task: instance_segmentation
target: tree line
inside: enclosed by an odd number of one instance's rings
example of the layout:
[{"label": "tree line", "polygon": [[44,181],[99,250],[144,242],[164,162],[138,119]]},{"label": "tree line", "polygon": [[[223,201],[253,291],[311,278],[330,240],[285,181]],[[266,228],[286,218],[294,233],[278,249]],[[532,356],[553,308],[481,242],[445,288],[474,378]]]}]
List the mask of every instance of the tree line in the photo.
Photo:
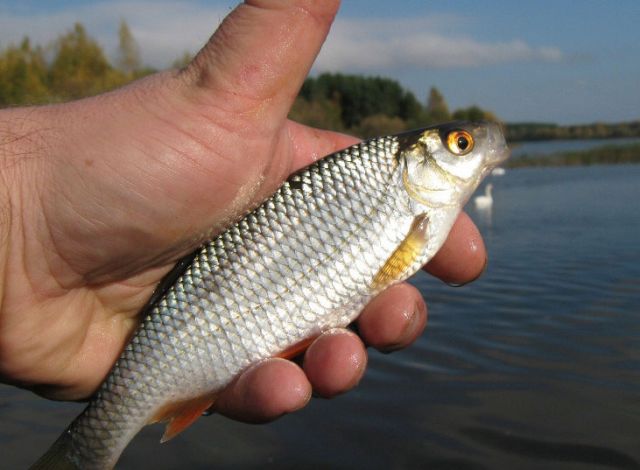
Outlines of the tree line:
[{"label": "tree line", "polygon": [[606,145],[590,149],[576,151],[558,152],[553,154],[541,156],[539,155],[527,155],[517,158],[513,158],[504,163],[507,168],[531,167],[566,166],[577,166],[603,164],[640,164],[640,144],[630,144],[628,145]]},{"label": "tree line", "polygon": [[405,89],[396,81],[388,78],[332,73],[325,73],[315,77],[307,78],[304,83],[289,116],[294,120],[318,127],[342,131],[365,137],[398,132],[441,122],[460,119],[477,120],[484,119],[497,121],[497,117],[490,112],[475,106],[450,111],[445,99],[438,89],[434,87],[430,88],[425,104],[421,103],[412,92]]},{"label": "tree line", "polygon": [[[119,42],[115,63],[110,62],[101,46],[87,32],[83,24],[77,23],[67,32],[58,37],[55,41],[45,45],[36,45],[26,36],[19,45],[10,45],[0,51],[0,107],[52,103],[67,101],[101,93],[118,87],[156,71],[152,68],[143,66],[138,45],[133,36],[126,22],[122,21],[118,29]],[[186,62],[187,58],[181,58],[176,61],[176,65]]]},{"label": "tree line", "polygon": [[[118,87],[156,71],[143,65],[138,44],[124,19],[118,28],[118,48],[113,64],[96,40],[90,36],[83,25],[78,23],[51,43],[44,45],[34,45],[27,36],[19,45],[11,45],[0,50],[0,107],[61,102],[97,94]],[[393,133],[450,120],[499,120],[494,114],[475,105],[451,111],[442,93],[435,86],[429,90],[424,103],[394,80],[388,78],[332,73],[325,73],[305,81],[290,113],[292,119],[312,126],[346,132],[363,137]],[[561,126],[551,123],[527,123],[503,124],[509,141],[640,136],[640,121],[611,124],[598,123],[578,126]],[[188,52],[174,62],[173,67],[185,66],[192,57]]]},{"label": "tree line", "polygon": [[511,123],[507,125],[507,138],[511,141],[526,141],[565,139],[598,139],[628,137],[636,137],[640,136],[640,121],[629,121],[631,122],[609,123],[603,123],[599,122],[595,123],[579,125],[569,125],[563,126],[552,123]]},{"label": "tree line", "polygon": [[[0,50],[0,107],[61,102],[93,95],[110,90],[157,71],[142,65],[139,47],[124,19],[119,26],[117,55],[113,64],[96,40],[89,35],[85,27],[79,23],[48,45],[34,45],[27,36],[19,45],[12,45]],[[338,74],[324,74],[306,80],[291,111],[292,118],[309,125],[352,133],[364,137],[401,131],[453,119],[496,119],[493,115],[475,106],[450,112],[443,96],[435,87],[431,89],[425,104],[420,103],[413,93],[404,89],[397,81],[388,78]],[[172,64],[178,67],[187,64],[191,56],[187,53]]]}]

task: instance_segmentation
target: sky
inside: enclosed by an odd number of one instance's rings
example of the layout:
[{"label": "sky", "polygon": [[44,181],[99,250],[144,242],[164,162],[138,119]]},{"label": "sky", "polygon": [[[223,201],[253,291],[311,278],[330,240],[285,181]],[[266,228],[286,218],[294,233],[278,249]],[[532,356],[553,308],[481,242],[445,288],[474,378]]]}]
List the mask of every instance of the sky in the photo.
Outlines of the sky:
[{"label": "sky", "polygon": [[[507,0],[455,0],[445,1],[395,0],[344,0],[329,37],[314,66],[312,74],[328,71],[382,76],[396,79],[424,102],[430,87],[435,86],[443,93],[451,109],[477,104],[509,122],[556,122],[562,124],[640,120],[640,0],[541,0],[528,2]],[[17,43],[27,34],[35,43],[45,44],[67,31],[79,20],[113,58],[117,44],[117,29],[121,19],[125,19],[140,47],[145,64],[159,68],[167,67],[186,51],[197,52],[237,2],[225,0],[114,0],[30,0],[12,1],[0,0],[0,48]]]}]

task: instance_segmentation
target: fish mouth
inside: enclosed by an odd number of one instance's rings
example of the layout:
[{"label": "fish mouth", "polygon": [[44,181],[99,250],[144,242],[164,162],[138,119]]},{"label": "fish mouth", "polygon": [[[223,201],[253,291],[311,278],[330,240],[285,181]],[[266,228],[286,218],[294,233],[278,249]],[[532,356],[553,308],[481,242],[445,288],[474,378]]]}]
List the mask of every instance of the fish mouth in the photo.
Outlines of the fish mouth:
[{"label": "fish mouth", "polygon": [[502,136],[501,141],[502,142],[498,142],[496,147],[492,148],[488,153],[486,158],[492,168],[506,161],[510,156],[511,152]]},{"label": "fish mouth", "polygon": [[506,161],[510,156],[511,152],[507,144],[502,127],[499,123],[491,122],[486,122],[488,137],[488,147],[490,150],[485,158],[492,168]]}]

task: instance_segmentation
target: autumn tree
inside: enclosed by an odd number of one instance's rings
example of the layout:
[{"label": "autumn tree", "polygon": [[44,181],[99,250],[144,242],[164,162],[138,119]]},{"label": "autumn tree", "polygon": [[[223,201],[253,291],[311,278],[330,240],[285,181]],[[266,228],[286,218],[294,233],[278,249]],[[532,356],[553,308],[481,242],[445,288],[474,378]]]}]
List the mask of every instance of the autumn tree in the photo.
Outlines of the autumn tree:
[{"label": "autumn tree", "polygon": [[51,92],[62,100],[73,99],[95,94],[118,86],[126,81],[126,77],[110,65],[102,49],[96,41],[88,35],[85,29],[80,23],[76,23],[73,29],[59,38],[54,45],[55,55],[49,71]]},{"label": "autumn tree", "polygon": [[0,106],[23,104],[33,104],[46,102],[48,98],[47,68],[41,47],[33,48],[29,39],[25,37],[19,47],[11,46],[5,49],[0,55]]},{"label": "autumn tree", "polygon": [[476,105],[471,106],[466,108],[462,108],[455,111],[452,118],[459,120],[480,121],[482,120],[498,122],[498,118],[491,112],[483,109]]},{"label": "autumn tree", "polygon": [[117,64],[118,68],[128,76],[134,76],[141,67],[140,50],[125,19],[121,20],[118,32],[119,41],[118,45]]},{"label": "autumn tree", "polygon": [[446,102],[444,97],[437,88],[431,87],[428,97],[426,109],[427,117],[430,122],[444,122],[450,120],[451,116]]},{"label": "autumn tree", "polygon": [[189,63],[193,60],[194,56],[191,52],[187,51],[184,51],[183,54],[172,62],[172,68],[181,69],[185,68]]},{"label": "autumn tree", "polygon": [[384,114],[375,114],[364,118],[357,127],[353,129],[353,133],[362,138],[369,138],[381,135],[397,134],[407,129],[407,123],[397,116],[391,117]]},{"label": "autumn tree", "polygon": [[300,122],[313,127],[338,131],[345,131],[341,116],[342,114],[340,106],[338,102],[334,100],[329,100],[325,98],[321,98],[316,100],[308,100],[301,96],[296,98],[289,114],[289,118],[295,121]]}]

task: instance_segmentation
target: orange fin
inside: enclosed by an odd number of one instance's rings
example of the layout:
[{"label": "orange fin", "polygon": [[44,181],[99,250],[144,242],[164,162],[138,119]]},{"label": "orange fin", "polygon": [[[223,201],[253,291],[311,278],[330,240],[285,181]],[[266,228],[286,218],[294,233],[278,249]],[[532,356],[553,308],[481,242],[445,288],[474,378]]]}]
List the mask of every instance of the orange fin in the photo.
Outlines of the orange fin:
[{"label": "orange fin", "polygon": [[428,225],[428,218],[426,214],[422,214],[415,218],[409,232],[403,241],[387,260],[383,266],[373,278],[373,288],[383,288],[402,277],[402,276],[421,255],[427,243],[428,235],[427,229]]},{"label": "orange fin", "polygon": [[290,359],[295,357],[299,355],[304,352],[317,337],[318,336],[314,336],[303,340],[289,347],[280,353],[275,357],[286,359]]},{"label": "orange fin", "polygon": [[159,422],[168,421],[165,431],[161,439],[161,443],[168,441],[192,424],[206,411],[211,408],[215,401],[215,396],[203,396],[197,398],[170,404],[163,406],[153,417],[148,424]]}]

